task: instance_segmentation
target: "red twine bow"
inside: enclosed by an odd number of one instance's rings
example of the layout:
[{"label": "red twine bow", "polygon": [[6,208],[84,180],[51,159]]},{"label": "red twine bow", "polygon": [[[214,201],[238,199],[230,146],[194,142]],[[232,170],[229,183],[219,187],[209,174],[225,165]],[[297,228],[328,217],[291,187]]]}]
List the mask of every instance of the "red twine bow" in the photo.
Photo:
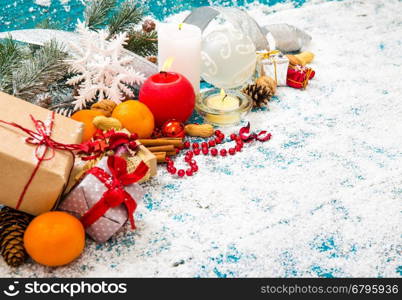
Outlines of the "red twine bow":
[{"label": "red twine bow", "polygon": [[[44,161],[50,160],[54,158],[56,150],[69,151],[72,155],[74,160],[74,153],[71,151],[79,149],[79,145],[69,144],[64,144],[54,141],[51,137],[54,125],[55,114],[53,111],[50,117],[49,124],[46,126],[45,122],[35,119],[31,114],[30,117],[34,125],[36,131],[25,128],[13,122],[7,122],[0,119],[0,122],[14,127],[19,129],[27,134],[29,136],[24,140],[28,144],[36,146],[35,151],[35,156],[38,161],[30,177],[25,185],[16,205],[16,209],[18,209],[22,203],[25,195],[38,170],[39,170],[41,163]],[[52,151],[50,156],[46,156],[49,149]]]},{"label": "red twine bow", "polygon": [[135,134],[129,134],[122,132],[116,132],[112,130],[105,132],[98,130],[95,134],[92,140],[85,143],[81,145],[81,154],[89,155],[81,158],[83,160],[91,160],[95,159],[99,157],[107,151],[116,151],[120,146],[127,145],[130,149],[134,150],[138,147],[138,143],[136,141],[139,137]]},{"label": "red twine bow", "polygon": [[107,173],[102,169],[97,167],[94,167],[87,172],[97,178],[105,185],[107,189],[102,196],[100,200],[83,215],[80,220],[85,228],[91,225],[106,213],[109,209],[117,206],[123,204],[126,206],[132,229],[135,229],[134,219],[133,215],[137,205],[135,200],[129,193],[125,191],[124,186],[126,186],[137,182],[145,176],[149,168],[143,161],[139,165],[134,172],[130,173],[127,172],[127,164],[124,158],[116,156],[110,156],[107,162],[111,175]]},{"label": "red twine bow", "polygon": [[251,142],[254,140],[261,141],[259,142],[264,142],[270,140],[272,136],[272,134],[267,132],[266,130],[261,131],[258,133],[250,133],[250,123],[248,123],[247,126],[243,127],[239,130],[239,135],[241,139],[245,142]]}]

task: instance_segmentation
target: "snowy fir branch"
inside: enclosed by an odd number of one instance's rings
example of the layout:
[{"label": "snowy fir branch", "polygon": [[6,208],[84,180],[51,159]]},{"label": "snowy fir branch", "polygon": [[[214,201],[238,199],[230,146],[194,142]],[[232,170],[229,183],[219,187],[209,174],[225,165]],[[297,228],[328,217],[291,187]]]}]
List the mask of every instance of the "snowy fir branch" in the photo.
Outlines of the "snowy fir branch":
[{"label": "snowy fir branch", "polygon": [[158,47],[157,46],[157,35],[156,30],[148,33],[140,31],[134,31],[129,34],[129,38],[125,47],[126,49],[135,53],[141,56],[147,56],[156,55]]},{"label": "snowy fir branch", "polygon": [[128,0],[122,4],[120,9],[113,15],[109,22],[108,26],[109,38],[113,36],[118,33],[131,31],[135,25],[137,25],[142,19],[144,15],[143,11],[135,0]]},{"label": "snowy fir branch", "polygon": [[26,59],[22,61],[18,68],[14,70],[12,75],[13,79],[13,94],[16,96],[29,101],[32,101],[37,95],[48,91],[50,85],[63,78],[67,72],[67,66],[64,60],[67,55],[63,50],[61,46],[55,42],[51,41],[33,53]]},{"label": "snowy fir branch", "polygon": [[109,15],[116,4],[116,0],[89,0],[84,3],[86,3],[86,7],[84,12],[85,24],[89,29],[95,30],[99,29],[103,27],[107,24]]},{"label": "snowy fir branch", "polygon": [[20,46],[16,42],[12,40],[12,37],[9,37],[0,42],[0,90],[8,93],[12,93],[13,83],[13,70],[19,67],[24,56],[23,52]]},{"label": "snowy fir branch", "polygon": [[86,2],[86,7],[84,15],[85,21],[84,23],[87,28],[98,31],[102,29],[106,29],[108,33],[107,40],[111,39],[119,33],[127,32],[129,36],[129,40],[125,48],[141,56],[155,55],[157,52],[157,33],[153,31],[151,32],[146,32],[134,29],[142,20],[144,16],[144,10],[140,8],[137,0],[128,0],[117,6],[116,0],[96,0]]}]

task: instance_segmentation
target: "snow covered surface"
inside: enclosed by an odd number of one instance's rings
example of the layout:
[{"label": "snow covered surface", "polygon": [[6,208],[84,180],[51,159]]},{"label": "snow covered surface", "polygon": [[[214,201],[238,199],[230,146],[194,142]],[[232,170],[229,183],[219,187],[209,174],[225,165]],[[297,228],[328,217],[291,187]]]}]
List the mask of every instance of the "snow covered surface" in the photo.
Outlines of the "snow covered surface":
[{"label": "snow covered surface", "polygon": [[312,66],[316,71],[316,76],[305,91],[280,86],[277,97],[270,104],[269,110],[252,112],[248,117],[255,129],[270,129],[274,138],[268,143],[251,145],[238,155],[221,159],[198,157],[200,171],[196,176],[178,180],[171,177],[161,167],[159,176],[143,186],[148,193],[139,206],[136,216],[137,231],[131,232],[127,229],[105,244],[99,245],[89,240],[84,255],[66,267],[46,268],[31,262],[17,269],[10,269],[1,259],[0,270],[2,276],[60,276],[64,277],[97,276],[115,276],[240,277],[265,276],[346,277],[355,276],[394,277],[402,275],[401,215],[402,193],[402,87],[400,80],[402,57],[402,2],[395,0],[383,1],[353,1],[329,2],[313,1],[295,9],[289,4],[250,7],[250,12],[261,24],[286,22],[300,27],[312,35],[313,41],[309,48],[317,56]]}]

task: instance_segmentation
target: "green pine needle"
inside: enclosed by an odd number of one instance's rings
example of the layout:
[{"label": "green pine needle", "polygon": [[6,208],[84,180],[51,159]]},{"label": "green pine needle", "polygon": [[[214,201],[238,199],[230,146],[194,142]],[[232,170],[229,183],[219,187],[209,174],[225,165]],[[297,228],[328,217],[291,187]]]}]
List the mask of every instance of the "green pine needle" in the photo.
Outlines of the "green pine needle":
[{"label": "green pine needle", "polygon": [[134,31],[129,34],[129,38],[125,47],[126,49],[135,53],[141,56],[147,56],[156,55],[158,49],[157,46],[157,32],[153,31],[149,33],[147,33],[140,31]]},{"label": "green pine needle", "polygon": [[94,0],[86,2],[86,7],[84,13],[85,23],[87,27],[93,30],[99,29],[106,25],[108,20],[108,16],[113,8],[114,8],[116,4],[116,0]]},{"label": "green pine needle", "polygon": [[12,82],[13,81],[12,76],[13,70],[18,67],[22,60],[24,56],[24,52],[18,44],[9,37],[0,42],[0,90],[11,94],[13,85]]},{"label": "green pine needle", "polygon": [[108,26],[109,36],[111,37],[117,33],[129,31],[137,24],[142,20],[144,13],[142,9],[138,5],[137,1],[133,0],[128,0],[122,4],[120,9],[111,17]]},{"label": "green pine needle", "polygon": [[22,62],[20,66],[13,71],[13,94],[28,101],[33,101],[37,95],[48,91],[50,85],[64,77],[67,72],[67,66],[64,61],[66,55],[62,48],[56,42],[51,41],[35,52],[31,54],[29,58]]}]

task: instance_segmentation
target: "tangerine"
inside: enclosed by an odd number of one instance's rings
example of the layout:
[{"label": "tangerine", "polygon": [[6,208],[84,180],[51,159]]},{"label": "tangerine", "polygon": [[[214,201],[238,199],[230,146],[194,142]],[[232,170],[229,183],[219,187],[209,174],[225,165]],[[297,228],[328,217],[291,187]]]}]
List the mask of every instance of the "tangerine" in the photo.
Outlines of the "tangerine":
[{"label": "tangerine", "polygon": [[90,140],[97,130],[97,129],[93,123],[93,119],[98,116],[103,116],[103,113],[99,111],[95,110],[82,110],[74,113],[71,117],[74,120],[84,123],[84,128],[83,137],[82,141],[85,142]]},{"label": "tangerine", "polygon": [[119,104],[113,111],[112,117],[118,119],[122,123],[123,127],[132,133],[136,133],[139,138],[150,138],[154,130],[154,117],[152,113],[148,107],[144,104],[138,101],[134,100],[129,100]]},{"label": "tangerine", "polygon": [[73,216],[65,212],[55,211],[51,211],[40,215],[34,218],[27,228],[24,234],[24,246],[28,254],[38,263],[48,266],[59,266],[67,264],[71,262],[81,254],[85,246],[85,231],[80,221]]}]

